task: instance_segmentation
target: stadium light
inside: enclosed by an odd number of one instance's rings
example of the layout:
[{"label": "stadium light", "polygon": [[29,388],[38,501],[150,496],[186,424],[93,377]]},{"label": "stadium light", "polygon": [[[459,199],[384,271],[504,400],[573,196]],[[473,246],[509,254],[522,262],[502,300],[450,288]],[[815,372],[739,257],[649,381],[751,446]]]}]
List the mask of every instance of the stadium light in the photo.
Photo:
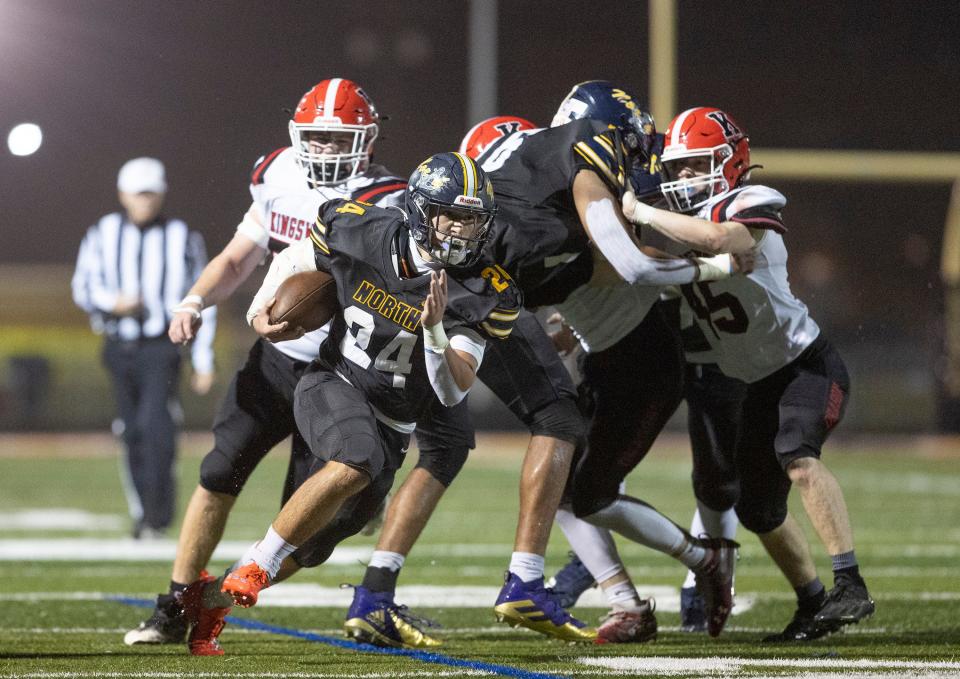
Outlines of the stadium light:
[{"label": "stadium light", "polygon": [[7,142],[9,150],[13,155],[20,156],[28,156],[33,154],[39,149],[42,143],[42,131],[40,127],[33,123],[21,123],[12,128],[8,135]]}]

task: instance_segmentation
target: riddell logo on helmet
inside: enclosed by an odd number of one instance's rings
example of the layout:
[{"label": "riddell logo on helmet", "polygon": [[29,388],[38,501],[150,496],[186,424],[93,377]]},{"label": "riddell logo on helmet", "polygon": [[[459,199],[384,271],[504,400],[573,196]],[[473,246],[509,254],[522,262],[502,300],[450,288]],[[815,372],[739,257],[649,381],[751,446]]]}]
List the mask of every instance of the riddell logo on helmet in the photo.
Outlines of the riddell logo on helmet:
[{"label": "riddell logo on helmet", "polygon": [[454,205],[461,205],[469,207],[483,208],[483,201],[477,197],[458,195],[454,201]]}]

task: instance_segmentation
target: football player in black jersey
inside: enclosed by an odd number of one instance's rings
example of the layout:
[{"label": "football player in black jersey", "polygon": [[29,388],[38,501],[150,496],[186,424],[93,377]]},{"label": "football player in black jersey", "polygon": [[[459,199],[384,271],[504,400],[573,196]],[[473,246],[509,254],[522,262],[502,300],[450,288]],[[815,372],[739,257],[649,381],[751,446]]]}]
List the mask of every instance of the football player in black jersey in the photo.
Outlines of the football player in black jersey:
[{"label": "football player in black jersey", "polygon": [[[282,340],[292,331],[283,324],[271,325],[267,318],[273,292],[286,277],[299,270],[325,269],[335,277],[342,311],[335,317],[330,337],[297,388],[296,413],[299,428],[317,458],[317,470],[286,503],[263,540],[250,548],[222,585],[238,604],[250,606],[278,571],[282,559],[311,536],[329,526],[337,513],[370,493],[382,497],[400,465],[415,419],[435,397],[450,406],[465,397],[482,359],[487,338],[500,339],[509,335],[522,301],[518,288],[504,271],[491,266],[472,268],[480,254],[495,210],[491,183],[471,159],[456,153],[444,153],[424,161],[411,176],[405,210],[382,210],[358,202],[332,201],[323,206],[308,247],[300,244],[287,249],[274,263],[247,316],[255,330],[267,339]],[[569,628],[568,638],[592,639],[594,634],[580,623],[550,601],[536,602],[554,627]],[[513,604],[525,590],[522,586],[505,586],[497,605]]]},{"label": "football player in black jersey", "polygon": [[[600,80],[576,86],[557,114],[564,124],[547,130],[519,132],[487,149],[479,161],[491,173],[502,214],[511,228],[501,228],[495,238],[496,257],[516,267],[527,305],[555,304],[572,317],[589,352],[584,363],[583,393],[592,418],[588,451],[572,476],[571,495],[573,513],[672,555],[696,571],[702,588],[710,594],[711,632],[718,635],[732,606],[730,583],[735,545],[732,541],[702,541],[689,535],[650,507],[620,494],[620,481],[639,463],[681,399],[682,359],[674,333],[661,316],[657,298],[664,283],[727,277],[733,270],[734,257],[726,253],[713,258],[669,258],[651,249],[644,249],[620,210],[619,197],[628,183],[635,193],[656,193],[658,176],[651,169],[658,142],[651,119],[624,89]],[[606,640],[638,640],[637,635],[623,633],[652,618],[622,570],[607,580],[615,597],[613,615],[599,630]],[[588,532],[571,514],[561,512],[561,523],[571,541]],[[613,559],[596,572],[611,575]]]}]

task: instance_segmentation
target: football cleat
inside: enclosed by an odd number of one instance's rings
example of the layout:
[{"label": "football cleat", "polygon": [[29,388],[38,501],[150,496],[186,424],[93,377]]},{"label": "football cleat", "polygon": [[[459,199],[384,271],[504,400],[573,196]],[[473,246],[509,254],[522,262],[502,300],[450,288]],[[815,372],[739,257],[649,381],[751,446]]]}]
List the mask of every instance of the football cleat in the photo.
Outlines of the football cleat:
[{"label": "football cleat", "polygon": [[179,599],[167,594],[158,595],[157,602],[151,616],[146,620],[142,621],[136,628],[127,632],[124,637],[124,643],[131,646],[137,644],[178,644],[183,642],[186,635],[188,623],[183,616],[183,610]]},{"label": "football cleat", "polygon": [[221,591],[232,596],[235,604],[245,608],[255,605],[260,591],[270,586],[270,578],[267,572],[260,567],[256,562],[251,562],[238,568],[227,575],[222,583]]},{"label": "football cleat", "polygon": [[442,645],[441,641],[426,634],[420,627],[438,627],[437,623],[411,614],[407,607],[393,602],[393,592],[373,592],[361,586],[355,586],[354,598],[348,611],[344,625],[344,630],[347,635],[359,642],[384,647],[411,648],[427,648]]},{"label": "football cleat", "polygon": [[860,578],[853,578],[841,575],[836,578],[835,585],[826,595],[826,604],[815,614],[815,620],[818,625],[825,626],[834,631],[845,625],[856,623],[874,613],[875,609],[875,603],[869,595],[864,581]]},{"label": "football cleat", "polygon": [[527,583],[522,581],[519,577],[508,571],[505,577],[505,582],[496,601],[494,611],[498,621],[505,622],[514,627],[522,626],[548,636],[570,642],[594,642],[597,637],[597,630],[574,618],[563,608],[559,606],[544,586],[542,577]]},{"label": "football cleat", "polygon": [[681,621],[680,630],[683,632],[705,632],[707,628],[706,616],[704,598],[699,593],[695,587],[685,587],[680,589],[680,617]]},{"label": "football cleat", "polygon": [[795,612],[792,619],[782,632],[769,635],[762,639],[762,643],[783,643],[813,641],[829,634],[837,628],[818,624],[815,620],[815,612],[805,612],[798,608]]},{"label": "football cleat", "polygon": [[573,607],[584,592],[596,585],[594,578],[574,552],[569,552],[570,560],[547,582],[547,587],[560,607],[567,609]]},{"label": "football cleat", "polygon": [[739,546],[737,542],[723,538],[701,538],[699,543],[707,549],[707,558],[703,565],[693,570],[696,577],[696,589],[703,596],[708,634],[712,637],[719,636],[733,608],[733,582],[735,563]]},{"label": "football cleat", "polygon": [[655,639],[657,635],[657,621],[654,614],[655,608],[655,603],[653,599],[643,600],[643,604],[638,610],[626,611],[612,611],[603,618],[597,630],[596,644],[610,643],[641,643]]},{"label": "football cleat", "polygon": [[216,582],[216,578],[210,576],[204,573],[201,578],[194,582],[184,591],[182,599],[185,619],[191,626],[187,641],[188,648],[191,655],[204,656],[223,656],[224,652],[217,638],[225,626],[225,618],[230,611],[230,607],[221,607],[207,608],[203,606],[203,599],[204,591],[208,585]]}]

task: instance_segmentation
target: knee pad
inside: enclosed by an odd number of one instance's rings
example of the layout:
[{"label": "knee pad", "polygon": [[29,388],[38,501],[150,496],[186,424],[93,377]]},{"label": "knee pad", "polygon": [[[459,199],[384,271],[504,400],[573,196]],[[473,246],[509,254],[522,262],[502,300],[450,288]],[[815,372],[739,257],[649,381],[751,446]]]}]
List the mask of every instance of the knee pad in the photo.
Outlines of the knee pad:
[{"label": "knee pad", "polygon": [[416,467],[426,470],[430,475],[444,486],[448,487],[456,477],[466,462],[470,449],[465,446],[453,446],[446,449],[421,449]]},{"label": "knee pad", "polygon": [[233,496],[238,496],[248,479],[253,468],[246,468],[235,464],[219,449],[215,448],[203,458],[200,469],[200,476],[199,483],[206,490]]},{"label": "knee pad", "polygon": [[758,534],[768,533],[783,524],[787,516],[787,507],[786,496],[780,500],[769,500],[765,502],[759,499],[752,501],[742,496],[735,506],[735,510],[740,523],[751,532]]},{"label": "knee pad", "polygon": [[586,425],[575,401],[571,398],[558,399],[535,411],[525,418],[525,423],[529,428],[531,435],[547,436],[566,441],[578,447],[585,445],[586,437]]},{"label": "knee pad", "polygon": [[715,511],[724,511],[733,507],[737,504],[740,494],[740,486],[737,478],[719,480],[707,478],[700,478],[694,473],[693,478],[693,488],[696,499]]}]

